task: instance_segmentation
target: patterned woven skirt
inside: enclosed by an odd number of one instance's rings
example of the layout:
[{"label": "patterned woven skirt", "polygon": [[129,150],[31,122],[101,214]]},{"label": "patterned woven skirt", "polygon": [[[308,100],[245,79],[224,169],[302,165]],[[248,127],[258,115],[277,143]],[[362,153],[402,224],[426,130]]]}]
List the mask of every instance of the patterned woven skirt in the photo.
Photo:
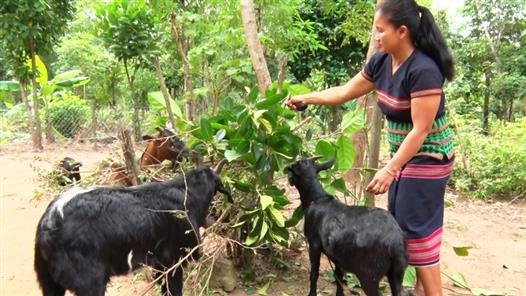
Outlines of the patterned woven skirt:
[{"label": "patterned woven skirt", "polygon": [[410,265],[421,267],[438,264],[440,257],[440,249],[442,238],[442,232],[444,212],[444,200],[446,185],[454,164],[454,157],[441,160],[425,156],[419,156],[412,159],[400,169],[389,190],[388,197],[388,208],[397,221],[404,232],[406,237]]}]

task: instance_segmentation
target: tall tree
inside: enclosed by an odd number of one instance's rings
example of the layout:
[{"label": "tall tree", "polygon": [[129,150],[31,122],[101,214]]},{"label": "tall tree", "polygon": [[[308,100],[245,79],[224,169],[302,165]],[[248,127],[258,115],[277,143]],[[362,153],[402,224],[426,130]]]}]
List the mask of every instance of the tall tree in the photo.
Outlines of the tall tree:
[{"label": "tall tree", "polygon": [[[35,54],[45,55],[50,53],[54,45],[67,27],[66,23],[72,18],[73,12],[72,0],[50,0],[46,1],[34,0],[21,1],[15,0],[3,0],[0,5],[0,40],[2,40],[2,46],[3,52],[7,55],[6,59],[10,65],[19,67],[24,64],[29,59],[31,60],[32,70],[31,79],[33,98],[33,124],[32,133],[33,149],[37,151],[43,150],[42,141],[42,133],[39,108],[39,101],[37,84],[36,80],[37,74],[35,58]],[[17,77],[24,82],[23,77]]]},{"label": "tall tree", "polygon": [[[484,89],[479,91],[483,98],[482,126],[485,133],[489,133],[489,116],[491,109],[500,119],[512,119],[514,98],[521,98],[516,94],[521,93],[519,80],[523,79],[521,67],[514,64],[510,66],[507,61],[515,60],[516,52],[520,52],[522,36],[524,35],[526,16],[525,12],[526,4],[523,0],[498,0],[489,2],[478,0],[466,0],[463,13],[468,19],[468,35],[460,38],[458,54],[467,53],[463,46],[471,49],[467,56],[460,55],[459,59],[464,63],[472,63],[468,60],[475,58],[476,63],[472,65],[471,69],[482,74]],[[514,50],[505,50],[513,47]],[[506,53],[511,56],[502,56]],[[494,98],[493,103],[490,98]]]},{"label": "tall tree", "polygon": [[248,48],[256,75],[259,89],[262,94],[269,88],[272,82],[262,46],[258,36],[258,29],[256,23],[256,17],[253,0],[241,0],[241,12]]},{"label": "tall tree", "polygon": [[115,0],[107,4],[97,8],[97,16],[98,20],[97,29],[97,34],[101,37],[108,48],[119,60],[123,62],[126,75],[130,88],[134,111],[133,116],[134,133],[136,141],[141,139],[141,120],[139,115],[140,107],[140,100],[137,94],[135,86],[135,80],[137,72],[140,68],[152,63],[148,61],[153,61],[153,53],[156,48],[156,40],[158,32],[156,26],[157,21],[153,12],[143,1],[125,0]]},{"label": "tall tree", "polygon": [[191,66],[190,61],[189,63],[188,53],[190,49],[190,40],[185,35],[185,28],[183,24],[178,21],[177,12],[173,11],[171,15],[171,23],[172,33],[177,44],[177,47],[182,60],[183,66],[184,79],[185,103],[185,113],[188,120],[193,121],[195,116],[195,98]]}]

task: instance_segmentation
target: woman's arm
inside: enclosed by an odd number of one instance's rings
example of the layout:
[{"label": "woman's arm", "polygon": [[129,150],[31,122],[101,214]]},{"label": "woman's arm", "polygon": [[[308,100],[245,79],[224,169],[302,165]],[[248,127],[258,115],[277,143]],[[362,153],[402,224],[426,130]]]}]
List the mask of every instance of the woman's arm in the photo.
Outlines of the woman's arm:
[{"label": "woman's arm", "polygon": [[377,173],[365,190],[375,194],[382,194],[387,191],[395,176],[396,172],[418,152],[428,134],[431,130],[440,104],[441,99],[440,95],[413,98],[411,101],[411,116],[413,123],[413,128],[406,137],[392,159],[388,162],[384,168],[377,172]]},{"label": "woman's arm", "polygon": [[364,78],[362,74],[358,73],[349,81],[345,85],[334,87],[318,92],[314,92],[302,95],[294,96],[284,103],[292,109],[296,109],[296,106],[312,104],[317,105],[338,105],[352,99],[356,98],[374,90],[374,84],[370,81]]}]

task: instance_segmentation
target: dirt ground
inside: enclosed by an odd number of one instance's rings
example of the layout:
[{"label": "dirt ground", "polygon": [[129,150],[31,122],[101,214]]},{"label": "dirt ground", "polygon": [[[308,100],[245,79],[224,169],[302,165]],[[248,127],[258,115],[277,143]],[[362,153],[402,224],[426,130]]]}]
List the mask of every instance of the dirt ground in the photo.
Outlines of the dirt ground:
[{"label": "dirt ground", "polygon": [[[526,286],[523,281],[526,277],[526,204],[520,201],[506,202],[485,202],[469,200],[450,194],[446,197],[450,202],[446,210],[444,239],[442,253],[443,286],[445,295],[472,295],[468,290],[455,288],[449,277],[456,272],[463,274],[470,287],[487,289],[500,294],[521,296],[526,295]],[[0,295],[12,296],[23,295],[41,295],[33,269],[33,250],[35,227],[49,200],[35,201],[35,193],[40,191],[35,166],[48,171],[54,162],[66,156],[74,157],[83,163],[81,174],[87,174],[94,169],[95,164],[118,151],[119,147],[100,147],[96,149],[90,144],[63,143],[46,146],[46,150],[41,153],[32,153],[29,142],[11,143],[0,148]],[[304,252],[290,258],[292,269],[285,271],[276,271],[260,277],[258,282],[241,286],[229,295],[258,295],[257,290],[267,282],[272,282],[265,294],[278,296],[295,295],[306,295],[308,291],[308,277],[309,265],[308,258]],[[113,296],[138,295],[147,285],[140,273],[124,277],[114,278],[108,288],[107,295]],[[320,275],[319,285],[320,295],[334,295],[336,289]],[[467,246],[471,247],[469,256],[459,257],[453,251],[453,246],[460,247]],[[330,269],[326,262],[322,266],[321,274]],[[385,197],[380,197],[377,204],[385,206]],[[351,295],[347,289],[346,295]]]}]

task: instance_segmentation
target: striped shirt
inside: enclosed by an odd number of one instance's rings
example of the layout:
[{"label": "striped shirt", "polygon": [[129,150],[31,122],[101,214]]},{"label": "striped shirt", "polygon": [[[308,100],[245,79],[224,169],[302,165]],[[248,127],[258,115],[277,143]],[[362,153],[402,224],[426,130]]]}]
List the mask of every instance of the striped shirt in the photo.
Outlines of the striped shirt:
[{"label": "striped shirt", "polygon": [[414,128],[411,116],[411,99],[416,98],[423,98],[440,95],[441,99],[438,111],[434,116],[433,127],[416,155],[424,155],[439,159],[450,158],[454,155],[452,136],[445,112],[445,97],[443,91],[444,78],[438,66],[432,59],[419,49],[415,49],[393,75],[391,55],[383,53],[377,53],[370,59],[361,72],[364,78],[374,83],[378,99],[378,105],[387,118],[387,135],[390,146],[390,152],[395,153],[398,149],[407,135]]}]

